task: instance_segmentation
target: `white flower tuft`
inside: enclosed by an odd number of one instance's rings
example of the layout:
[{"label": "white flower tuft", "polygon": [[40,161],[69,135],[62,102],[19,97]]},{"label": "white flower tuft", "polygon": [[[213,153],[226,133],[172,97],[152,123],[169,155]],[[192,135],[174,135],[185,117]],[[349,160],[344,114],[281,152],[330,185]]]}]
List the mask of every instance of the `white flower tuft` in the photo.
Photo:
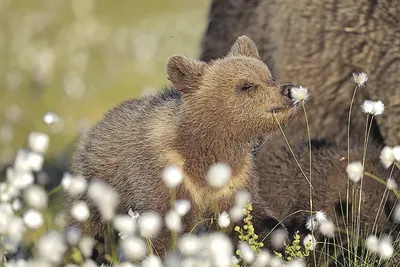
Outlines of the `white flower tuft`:
[{"label": "white flower tuft", "polygon": [[63,258],[63,256],[67,249],[67,247],[64,241],[63,237],[60,233],[55,231],[51,231],[44,236],[39,239],[37,246],[38,244],[38,250],[40,257],[49,261],[55,264],[60,264]]},{"label": "white flower tuft", "polygon": [[347,166],[346,171],[348,175],[349,179],[355,183],[358,183],[363,176],[363,172],[364,172],[362,164],[360,161],[356,161],[351,163]]},{"label": "white flower tuft", "polygon": [[254,267],[261,267],[268,266],[268,265],[271,260],[272,255],[271,257],[271,253],[265,250],[261,250],[258,254],[254,262]]},{"label": "white flower tuft", "polygon": [[162,263],[159,257],[158,257],[154,255],[150,255],[142,261],[142,267],[162,267]]},{"label": "white flower tuft", "polygon": [[315,217],[315,215],[311,216],[309,216],[306,223],[306,228],[311,231],[314,231],[317,226],[318,228],[318,222]]},{"label": "white flower tuft", "polygon": [[292,98],[294,101],[294,105],[298,104],[300,102],[304,101],[304,102],[308,100],[309,96],[308,89],[304,87],[300,86],[299,87],[295,87],[291,89],[291,92]]},{"label": "white flower tuft", "polygon": [[171,231],[178,232],[182,231],[181,217],[180,216],[176,210],[169,210],[166,215],[165,217],[165,221],[167,228]]},{"label": "white flower tuft", "polygon": [[86,236],[82,237],[78,245],[79,248],[83,255],[87,258],[91,257],[93,248],[95,244],[95,240],[91,237],[89,236]]},{"label": "white flower tuft", "polygon": [[136,229],[136,220],[129,215],[117,215],[113,222],[114,227],[120,234],[120,236],[122,239],[134,234],[134,233]]},{"label": "white flower tuft", "polygon": [[396,181],[392,178],[389,178],[387,181],[386,186],[388,190],[393,190],[397,189],[397,185]]},{"label": "white flower tuft", "polygon": [[15,158],[14,165],[15,170],[20,171],[35,171],[37,172],[41,170],[43,166],[44,158],[42,154],[24,149],[19,149]]},{"label": "white flower tuft", "polygon": [[65,234],[65,239],[69,245],[76,246],[80,240],[81,236],[81,233],[79,228],[77,227],[71,226],[73,227],[68,228]]},{"label": "white flower tuft", "polygon": [[354,81],[360,88],[364,86],[365,82],[367,82],[368,78],[367,74],[364,72],[358,74],[354,73],[353,72],[353,77]]},{"label": "white flower tuft", "polygon": [[250,202],[250,193],[248,191],[244,190],[240,190],[236,192],[235,197],[235,205],[236,205],[244,207]]},{"label": "white flower tuft", "polygon": [[30,206],[36,209],[41,210],[46,208],[48,204],[48,196],[46,192],[42,186],[36,185],[32,185],[25,189],[23,195],[23,196],[26,203]]},{"label": "white flower tuft", "polygon": [[210,234],[208,238],[208,243],[206,246],[211,257],[213,262],[213,266],[231,266],[232,259],[233,253],[233,246],[230,239],[224,234],[220,232],[215,232],[211,234]]},{"label": "white flower tuft", "polygon": [[233,222],[237,222],[243,219],[244,215],[244,208],[242,206],[236,205],[230,209],[229,213],[230,217]]},{"label": "white flower tuft", "polygon": [[118,194],[116,192],[112,187],[101,181],[94,181],[89,184],[88,190],[88,195],[95,204],[99,210],[101,215],[104,220],[109,221],[114,217],[115,211],[119,202]]},{"label": "white flower tuft", "polygon": [[70,195],[72,196],[76,196],[83,193],[86,189],[87,187],[87,183],[86,179],[82,176],[78,175],[79,176],[72,176],[72,175],[68,173],[64,173],[61,184],[62,188]]},{"label": "white flower tuft", "polygon": [[178,213],[181,217],[182,216],[186,215],[189,211],[191,207],[191,205],[190,201],[186,200],[179,200],[175,201],[175,209]]},{"label": "white flower tuft", "polygon": [[40,153],[45,153],[47,150],[49,143],[49,137],[47,134],[38,132],[31,132],[28,137],[28,143],[30,148],[34,151]]},{"label": "white flower tuft", "polygon": [[194,235],[185,234],[181,236],[178,242],[178,247],[182,254],[187,257],[193,256],[199,251],[200,247],[199,242],[200,244],[200,242],[199,238]]},{"label": "white flower tuft", "polygon": [[380,160],[383,165],[386,169],[390,167],[394,162],[395,158],[394,159],[393,148],[389,147],[390,146],[385,146],[381,151],[380,156]]},{"label": "white flower tuft", "polygon": [[223,187],[228,183],[231,178],[231,167],[224,163],[216,163],[211,166],[208,171],[207,176],[206,178],[209,186],[215,189],[220,189]]},{"label": "white flower tuft", "polygon": [[136,237],[129,237],[125,239],[120,239],[120,246],[124,254],[128,259],[136,261],[142,259],[146,256],[147,252],[147,248],[146,244],[143,239]]},{"label": "white flower tuft", "polygon": [[319,230],[321,234],[325,236],[330,238],[334,237],[335,233],[335,226],[332,221],[328,220],[322,221],[319,227]]},{"label": "white flower tuft", "polygon": [[287,239],[287,233],[286,231],[282,229],[278,229],[278,230],[273,231],[271,235],[271,243],[274,249],[278,250],[282,248],[283,248],[284,245]]},{"label": "white flower tuft", "polygon": [[33,209],[29,209],[24,213],[23,218],[24,222],[28,227],[32,229],[36,229],[43,225],[44,219],[43,220],[43,215],[38,211]]},{"label": "white flower tuft", "polygon": [[305,246],[309,245],[309,248],[312,252],[315,249],[316,245],[316,241],[314,237],[310,234],[308,234],[308,235],[304,237],[303,241],[303,245]]},{"label": "white flower tuft", "polygon": [[240,242],[238,246],[238,250],[240,251],[240,255],[243,260],[247,263],[252,263],[255,259],[255,255],[253,251],[248,244],[244,242]]},{"label": "white flower tuft", "polygon": [[367,248],[370,252],[377,253],[379,248],[379,242],[378,238],[374,235],[371,235],[367,237],[366,242],[365,244]]},{"label": "white flower tuft", "polygon": [[393,256],[394,250],[394,249],[390,238],[388,237],[384,237],[379,241],[378,252],[379,256],[383,259],[388,259]]},{"label": "white flower tuft", "polygon": [[218,219],[218,225],[222,228],[226,228],[230,225],[230,221],[229,214],[225,211],[221,213]]},{"label": "white flower tuft", "polygon": [[377,101],[365,100],[361,106],[364,113],[374,115],[374,116],[383,114],[385,107],[382,101]]},{"label": "white flower tuft", "polygon": [[71,213],[72,217],[78,221],[82,221],[81,222],[85,221],[89,218],[90,212],[89,214],[89,209],[87,203],[83,201],[79,201],[73,205],[71,209]]},{"label": "white flower tuft", "polygon": [[183,180],[184,175],[183,174],[181,167],[180,167],[176,165],[170,165],[165,168],[162,174],[162,178],[166,185],[170,188],[174,188],[181,184]]},{"label": "white flower tuft", "polygon": [[144,213],[139,217],[140,235],[145,238],[149,238],[150,239],[156,237],[161,229],[162,223],[161,218],[158,213],[152,212],[147,212],[145,213]]},{"label": "white flower tuft", "polygon": [[400,163],[400,146],[397,146],[393,147],[393,151],[392,149],[393,155],[395,160]]},{"label": "white flower tuft", "polygon": [[323,211],[317,211],[314,216],[315,216],[316,221],[320,224],[323,222],[325,222],[327,220],[326,213]]},{"label": "white flower tuft", "polygon": [[47,111],[43,117],[43,122],[48,125],[51,125],[56,124],[60,122],[60,118],[59,117],[56,113],[52,112],[49,111],[48,113]]}]

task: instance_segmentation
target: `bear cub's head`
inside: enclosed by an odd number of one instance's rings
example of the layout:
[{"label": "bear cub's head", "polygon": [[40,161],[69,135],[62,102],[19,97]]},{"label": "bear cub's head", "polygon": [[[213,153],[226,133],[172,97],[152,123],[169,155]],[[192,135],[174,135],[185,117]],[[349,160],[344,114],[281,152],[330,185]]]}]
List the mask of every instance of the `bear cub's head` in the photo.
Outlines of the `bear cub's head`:
[{"label": "bear cub's head", "polygon": [[278,129],[277,119],[283,126],[293,117],[297,109],[291,98],[291,90],[294,86],[290,84],[279,84],[273,78],[267,65],[261,61],[257,48],[254,42],[246,36],[240,36],[231,48],[230,52],[224,57],[208,63],[189,59],[182,55],[175,55],[170,58],[167,65],[168,78],[176,89],[181,93],[182,108],[188,111],[188,116],[193,123],[210,131],[214,130],[220,133],[229,132],[230,136],[234,136],[247,139],[266,135]]}]

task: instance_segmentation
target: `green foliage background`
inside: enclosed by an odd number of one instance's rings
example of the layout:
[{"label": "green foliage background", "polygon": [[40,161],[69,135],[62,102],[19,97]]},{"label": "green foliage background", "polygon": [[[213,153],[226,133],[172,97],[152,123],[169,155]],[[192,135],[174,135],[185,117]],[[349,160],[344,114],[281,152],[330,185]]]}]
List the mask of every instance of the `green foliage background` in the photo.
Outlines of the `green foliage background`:
[{"label": "green foliage background", "polygon": [[[198,56],[201,37],[206,26],[207,15],[209,0],[153,0],[149,1],[131,0],[108,1],[104,0],[0,0],[0,167],[12,161],[17,149],[25,145],[29,131],[42,131],[50,134],[50,146],[47,158],[62,160],[63,152],[72,152],[74,142],[83,128],[100,119],[103,113],[121,101],[129,98],[141,96],[159,89],[168,82],[166,78],[165,67],[168,57],[178,52],[193,58]],[[42,118],[46,111],[53,111],[62,118],[62,127],[50,128],[42,122]]]}]

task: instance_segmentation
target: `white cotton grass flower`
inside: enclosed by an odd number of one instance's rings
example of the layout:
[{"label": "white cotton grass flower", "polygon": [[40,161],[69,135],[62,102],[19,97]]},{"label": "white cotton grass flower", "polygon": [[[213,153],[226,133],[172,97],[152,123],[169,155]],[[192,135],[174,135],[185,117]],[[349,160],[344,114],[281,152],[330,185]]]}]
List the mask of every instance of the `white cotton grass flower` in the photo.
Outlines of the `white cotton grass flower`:
[{"label": "white cotton grass flower", "polygon": [[10,221],[14,215],[11,205],[8,203],[0,203],[0,234],[5,234],[7,230],[8,225]]},{"label": "white cotton grass flower", "polygon": [[182,183],[184,175],[183,176],[183,172],[180,166],[176,165],[172,165],[165,167],[162,174],[162,178],[165,183],[168,187],[172,189],[175,188]]},{"label": "white cotton grass flower", "polygon": [[383,114],[385,107],[383,102],[379,100],[380,101],[377,101],[365,100],[362,105],[362,111],[367,114],[371,114],[371,115],[375,116]]},{"label": "white cotton grass flower", "polygon": [[274,249],[279,250],[283,248],[286,240],[288,239],[287,232],[283,229],[278,229],[274,231],[273,231],[271,235],[271,243]]},{"label": "white cotton grass flower", "polygon": [[177,232],[181,232],[182,230],[181,216],[180,216],[176,210],[169,210],[166,215],[165,218],[165,223],[167,227],[170,231]]},{"label": "white cotton grass flower", "polygon": [[236,223],[237,222],[241,221],[244,217],[244,210],[243,206],[236,205],[230,209],[229,213],[231,221]]},{"label": "white cotton grass flower", "polygon": [[82,237],[78,245],[79,250],[80,250],[85,257],[88,258],[92,256],[93,248],[95,244],[95,240],[91,237],[89,236],[85,236],[83,237]]},{"label": "white cotton grass flower", "polygon": [[84,177],[80,175],[74,176],[69,173],[64,173],[61,183],[62,188],[70,195],[73,196],[77,196],[81,194],[86,191],[87,185],[87,181]]},{"label": "white cotton grass flower", "polygon": [[160,231],[161,230],[162,222],[161,218],[159,214],[154,212],[144,212],[139,218],[140,235],[145,238],[151,239],[152,238],[156,237]]},{"label": "white cotton grass flower", "polygon": [[233,253],[233,246],[229,237],[228,237],[224,234],[220,232],[214,232],[209,235],[208,239],[208,243],[206,246],[208,249],[209,254],[211,257],[213,264],[212,266],[217,266],[224,267],[233,266],[231,265]]},{"label": "white cotton grass flower", "polygon": [[238,190],[235,195],[235,205],[241,206],[243,207],[247,206],[250,201],[250,193],[246,190]]},{"label": "white cotton grass flower", "polygon": [[388,146],[385,146],[381,151],[380,156],[380,160],[383,165],[386,169],[388,168],[394,163],[395,159],[393,152],[393,148]]},{"label": "white cotton grass flower", "polygon": [[178,241],[178,248],[183,255],[187,257],[190,257],[196,255],[200,248],[201,247],[199,238],[195,235],[185,234],[181,236]]},{"label": "white cotton grass flower", "polygon": [[38,185],[32,185],[30,186],[24,190],[23,194],[23,198],[26,203],[31,207],[35,209],[42,210],[46,208],[47,208],[48,202],[48,196],[46,192],[42,186]]},{"label": "white cotton grass flower", "polygon": [[368,250],[373,253],[377,253],[379,249],[379,240],[375,235],[371,235],[366,238],[366,240],[365,245]]},{"label": "white cotton grass flower", "polygon": [[91,259],[84,259],[86,260],[82,263],[81,267],[98,267],[97,263]]},{"label": "white cotton grass flower", "polygon": [[230,221],[229,214],[225,211],[221,213],[218,218],[218,225],[222,228],[226,228],[230,225]]},{"label": "white cotton grass flower", "polygon": [[28,143],[30,148],[34,151],[40,153],[45,153],[47,150],[49,143],[49,137],[47,134],[39,132],[31,132],[28,137]]},{"label": "white cotton grass flower", "polygon": [[226,185],[227,185],[230,180],[232,175],[230,166],[224,163],[216,163],[212,165],[211,166],[207,173],[206,179],[208,184],[211,188],[218,189],[220,189]]},{"label": "white cotton grass flower", "polygon": [[44,221],[43,216],[39,211],[32,209],[28,209],[23,215],[23,219],[26,226],[31,229],[36,229],[42,226]]},{"label": "white cotton grass flower", "polygon": [[6,232],[8,237],[12,239],[11,240],[18,243],[22,241],[25,233],[27,229],[26,228],[22,219],[22,218],[14,216],[9,219],[7,228]]},{"label": "white cotton grass flower", "polygon": [[317,211],[314,216],[315,216],[316,221],[320,224],[323,222],[325,222],[327,219],[326,213],[323,211]]},{"label": "white cotton grass flower", "polygon": [[114,219],[113,224],[115,229],[120,233],[120,237],[122,238],[126,238],[126,237],[134,234],[136,229],[136,222],[134,218],[133,218],[129,215],[119,215]]},{"label": "white cotton grass flower", "polygon": [[30,171],[21,170],[17,170],[13,168],[7,168],[6,173],[7,179],[11,187],[9,189],[13,188],[22,190],[23,189],[34,183],[34,176],[32,172]]},{"label": "white cotton grass flower", "polygon": [[395,146],[392,151],[394,159],[398,162],[400,163],[400,146]]},{"label": "white cotton grass flower", "polygon": [[354,81],[360,88],[364,86],[368,79],[368,77],[366,73],[364,72],[360,73],[353,73],[353,77]]},{"label": "white cotton grass flower", "polygon": [[291,89],[291,95],[294,102],[294,105],[298,104],[300,102],[306,101],[310,98],[309,97],[308,89],[302,86],[298,86]]},{"label": "white cotton grass flower", "polygon": [[261,250],[258,254],[253,264],[254,267],[263,267],[268,266],[268,265],[272,258],[271,253],[266,250]]},{"label": "white cotton grass flower", "polygon": [[323,235],[329,238],[330,238],[334,237],[335,233],[335,226],[332,221],[328,220],[324,220],[326,221],[321,222],[319,228],[319,232]]},{"label": "white cotton grass flower", "polygon": [[38,171],[42,170],[43,165],[44,161],[44,158],[42,154],[24,149],[19,149],[16,155],[14,162],[14,168],[18,171],[34,171],[38,172]]},{"label": "white cotton grass flower", "polygon": [[79,228],[74,226],[69,227],[65,233],[65,239],[68,244],[72,246],[76,246],[79,242],[81,238],[81,232]]},{"label": "white cotton grass flower", "polygon": [[14,211],[20,211],[22,209],[23,205],[22,201],[20,200],[22,199],[17,198],[15,199],[14,199],[12,203],[12,207]]},{"label": "white cotton grass flower", "polygon": [[255,259],[255,255],[253,251],[248,244],[244,242],[240,242],[238,246],[238,250],[240,251],[240,255],[243,260],[247,263],[252,263]]},{"label": "white cotton grass flower", "polygon": [[306,228],[311,231],[314,231],[317,226],[318,228],[318,222],[315,217],[315,215],[311,216],[310,215],[307,219],[306,224]]},{"label": "white cotton grass flower", "polygon": [[67,245],[65,244],[64,239],[61,233],[54,231],[50,231],[44,236],[40,238],[37,244],[38,249],[38,253],[41,258],[49,261],[54,264],[59,264],[62,262],[63,256],[67,249]]},{"label": "white cotton grass flower", "polygon": [[137,222],[139,220],[140,216],[139,212],[137,211],[133,211],[131,207],[128,211],[128,215]]},{"label": "white cotton grass flower", "polygon": [[391,178],[389,178],[386,183],[386,186],[388,190],[396,190],[397,188],[398,187],[396,182],[395,179]]},{"label": "white cotton grass flower", "polygon": [[162,267],[162,263],[159,257],[158,257],[154,255],[151,255],[147,257],[142,261],[142,267]]},{"label": "white cotton grass flower", "polygon": [[346,167],[346,171],[350,180],[355,183],[358,183],[361,179],[363,176],[364,171],[362,163],[360,161],[356,161],[351,163]]},{"label": "white cotton grass flower", "polygon": [[147,252],[147,248],[146,244],[142,238],[136,237],[131,236],[125,239],[120,239],[119,243],[125,257],[126,257],[130,260],[136,261],[141,260],[146,256]]},{"label": "white cotton grass flower", "polygon": [[180,216],[183,216],[187,214],[191,208],[191,204],[189,200],[176,200],[174,206],[175,204],[175,209]]},{"label": "white cotton grass flower", "polygon": [[388,236],[384,237],[383,236],[379,242],[378,249],[378,254],[381,258],[385,260],[390,258],[393,256],[394,250],[391,238]]},{"label": "white cotton grass flower", "polygon": [[303,259],[302,259],[296,258],[298,259],[294,259],[288,262],[287,267],[306,267],[306,264]]},{"label": "white cotton grass flower", "polygon": [[316,245],[316,241],[313,235],[309,234],[308,235],[304,237],[303,242],[304,247],[309,246],[309,250],[313,251],[315,249]]},{"label": "white cotton grass flower", "polygon": [[43,122],[48,125],[51,125],[56,124],[60,122],[60,118],[56,113],[49,111],[50,112],[46,112],[43,117]]},{"label": "white cotton grass flower", "polygon": [[72,217],[78,221],[82,222],[87,220],[88,219],[90,214],[88,205],[87,204],[85,201],[80,201],[72,205],[71,209],[70,214],[71,212]]},{"label": "white cotton grass flower", "polygon": [[88,196],[94,203],[99,210],[103,220],[109,221],[114,218],[116,208],[119,203],[119,198],[117,192],[110,186],[104,182],[97,180],[98,181],[93,181],[89,184],[88,191]]}]

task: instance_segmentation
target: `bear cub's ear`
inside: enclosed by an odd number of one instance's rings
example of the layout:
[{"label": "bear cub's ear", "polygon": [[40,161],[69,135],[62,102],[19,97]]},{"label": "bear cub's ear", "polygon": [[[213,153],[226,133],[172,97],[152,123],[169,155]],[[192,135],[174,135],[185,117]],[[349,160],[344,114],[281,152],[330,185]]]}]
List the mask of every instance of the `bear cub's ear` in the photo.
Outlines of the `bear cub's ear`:
[{"label": "bear cub's ear", "polygon": [[259,59],[260,59],[260,56],[256,45],[248,36],[244,35],[241,35],[232,46],[229,53],[228,52],[228,56],[242,56],[253,57]]},{"label": "bear cub's ear", "polygon": [[203,62],[195,60],[192,60],[182,55],[175,55],[170,57],[167,64],[167,68],[168,80],[170,80],[175,88],[182,93],[188,93],[195,90],[199,87],[201,76],[203,75],[205,68],[207,64]]}]

